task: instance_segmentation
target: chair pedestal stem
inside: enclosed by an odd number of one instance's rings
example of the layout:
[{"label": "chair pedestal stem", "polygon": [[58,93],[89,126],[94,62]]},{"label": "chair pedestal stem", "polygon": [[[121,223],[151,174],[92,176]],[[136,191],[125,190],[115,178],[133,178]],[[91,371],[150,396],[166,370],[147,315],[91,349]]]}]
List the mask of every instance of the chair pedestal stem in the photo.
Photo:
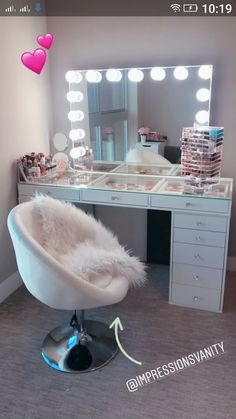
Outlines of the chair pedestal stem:
[{"label": "chair pedestal stem", "polygon": [[82,333],[86,333],[84,321],[84,310],[81,310],[80,313],[80,323],[79,321],[80,328],[80,332]]}]

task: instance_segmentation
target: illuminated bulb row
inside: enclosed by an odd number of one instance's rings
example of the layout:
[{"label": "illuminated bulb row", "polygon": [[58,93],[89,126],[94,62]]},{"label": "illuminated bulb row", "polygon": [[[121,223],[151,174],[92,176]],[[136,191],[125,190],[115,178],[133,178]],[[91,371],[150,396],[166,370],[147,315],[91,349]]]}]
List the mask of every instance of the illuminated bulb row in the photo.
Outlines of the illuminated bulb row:
[{"label": "illuminated bulb row", "polygon": [[[195,120],[200,124],[209,124],[209,111],[205,110],[199,110],[195,116]],[[209,100],[210,98],[210,90],[205,88],[202,88],[197,91],[196,98],[201,102],[205,102]],[[202,66],[199,70],[199,74],[201,71],[201,76],[203,79],[207,79],[208,78],[207,75],[208,74],[207,71],[206,66]]]},{"label": "illuminated bulb row", "polygon": [[[70,90],[67,94],[67,100],[71,103],[78,103],[82,101],[84,97],[83,93],[79,91],[74,90]],[[82,74],[78,71],[68,71],[66,74],[66,79],[69,83],[73,83],[77,84],[82,81]],[[71,110],[68,114],[68,119],[72,122],[79,122],[83,120],[85,116],[83,111],[79,110]],[[85,131],[80,128],[76,129],[72,129],[69,134],[69,138],[73,141],[81,140],[85,138]],[[72,158],[77,158],[83,155],[81,149],[84,147],[73,147],[70,153]]]},{"label": "illuminated bulb row", "polygon": [[[85,77],[88,82],[93,83],[99,83],[102,79],[102,75],[100,71],[94,70],[90,70],[85,73]],[[137,68],[133,68],[128,71],[128,77],[130,81],[137,82],[141,82],[144,77],[143,71]],[[162,81],[166,76],[166,72],[164,68],[160,67],[155,67],[150,71],[151,79],[158,81]],[[122,71],[115,69],[110,69],[106,71],[106,77],[108,81],[113,82],[119,82],[122,78]],[[174,77],[178,80],[184,80],[188,78],[189,72],[187,68],[183,66],[178,66],[173,70]],[[82,80],[82,74],[78,71],[68,71],[66,74],[66,80],[70,83],[80,83]],[[207,80],[211,78],[212,74],[212,67],[208,65],[204,65],[199,68],[198,74],[200,78]]]}]

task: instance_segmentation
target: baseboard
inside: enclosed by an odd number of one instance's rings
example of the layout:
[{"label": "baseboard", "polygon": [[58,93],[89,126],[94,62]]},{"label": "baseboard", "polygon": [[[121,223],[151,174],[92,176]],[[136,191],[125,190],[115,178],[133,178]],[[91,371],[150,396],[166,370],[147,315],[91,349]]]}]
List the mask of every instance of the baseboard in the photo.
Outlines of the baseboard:
[{"label": "baseboard", "polygon": [[21,283],[23,283],[18,271],[17,271],[10,276],[1,283],[0,284],[0,303],[2,302],[15,291],[16,291],[17,288],[23,284]]},{"label": "baseboard", "polygon": [[227,270],[232,271],[236,271],[236,257],[233,257],[229,256],[227,260]]}]

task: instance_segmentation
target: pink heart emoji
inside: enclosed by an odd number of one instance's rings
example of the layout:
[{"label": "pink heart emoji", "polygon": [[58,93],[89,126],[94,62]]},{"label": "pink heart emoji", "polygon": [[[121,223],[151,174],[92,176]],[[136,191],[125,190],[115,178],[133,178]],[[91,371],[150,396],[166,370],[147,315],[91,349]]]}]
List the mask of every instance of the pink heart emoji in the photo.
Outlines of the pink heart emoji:
[{"label": "pink heart emoji", "polygon": [[48,33],[43,36],[41,35],[37,37],[37,41],[39,45],[47,49],[51,49],[50,48],[53,41],[53,35],[49,33]]},{"label": "pink heart emoji", "polygon": [[46,60],[46,54],[44,50],[40,48],[38,48],[32,53],[26,52],[22,54],[21,59],[22,63],[28,68],[34,72],[38,74],[40,74],[41,70],[42,70]]}]

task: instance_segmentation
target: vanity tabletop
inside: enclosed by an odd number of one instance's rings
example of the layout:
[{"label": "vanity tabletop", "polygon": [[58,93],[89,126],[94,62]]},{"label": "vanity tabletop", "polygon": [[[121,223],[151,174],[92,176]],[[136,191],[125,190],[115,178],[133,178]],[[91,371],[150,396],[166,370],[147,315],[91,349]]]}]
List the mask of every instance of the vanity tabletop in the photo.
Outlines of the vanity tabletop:
[{"label": "vanity tabletop", "polygon": [[58,187],[81,188],[100,190],[104,190],[155,194],[185,196],[189,196],[199,198],[203,197],[207,198],[232,200],[233,178],[220,178],[218,182],[210,185],[203,191],[200,189],[194,192],[186,176],[181,176],[181,166],[173,164],[167,165],[158,165],[138,163],[111,162],[103,161],[95,161],[86,167],[79,167],[76,169],[70,168],[63,172],[56,171],[49,173],[45,176],[30,178],[23,182],[24,184],[52,186]]}]

